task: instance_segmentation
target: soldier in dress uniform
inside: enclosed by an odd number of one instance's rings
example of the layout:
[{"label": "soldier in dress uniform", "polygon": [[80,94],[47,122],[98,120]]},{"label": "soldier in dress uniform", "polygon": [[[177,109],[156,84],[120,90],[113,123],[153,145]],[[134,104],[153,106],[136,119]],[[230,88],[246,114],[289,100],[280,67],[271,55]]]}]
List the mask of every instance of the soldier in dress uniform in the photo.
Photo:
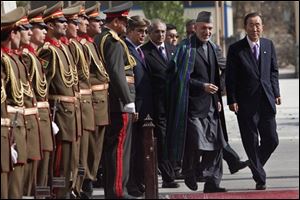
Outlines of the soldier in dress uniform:
[{"label": "soldier in dress uniform", "polygon": [[100,16],[100,3],[96,2],[96,4],[85,11],[89,21],[88,32],[82,32],[79,27],[78,34],[81,43],[87,50],[89,61],[88,65],[90,66],[90,80],[92,92],[92,99],[94,111],[95,125],[96,125],[95,130],[92,134],[89,134],[88,152],[87,159],[87,163],[86,174],[82,189],[85,197],[89,199],[92,195],[93,189],[92,181],[96,181],[97,172],[101,158],[102,154],[103,144],[106,127],[109,123],[108,114],[108,86],[109,78],[107,73],[104,67],[103,61],[95,44],[93,39],[95,35],[101,33],[101,28],[102,22]]},{"label": "soldier in dress uniform", "polygon": [[[25,125],[27,134],[26,141],[27,139],[27,146],[28,156],[27,165],[25,166],[24,186],[24,196],[34,196],[35,192],[37,171],[37,166],[38,162],[42,157],[41,143],[40,128],[38,112],[37,103],[35,92],[32,87],[32,81],[30,77],[29,69],[28,69],[25,64],[24,68],[26,75],[23,80],[24,100],[25,109],[24,112]],[[22,60],[22,56],[26,50],[23,53],[23,47],[29,45],[32,34],[31,30],[32,26],[29,22],[27,16],[22,18],[22,22],[26,29],[20,31],[21,35],[20,46],[18,53]],[[23,60],[20,61],[24,64]]]},{"label": "soldier in dress uniform", "polygon": [[43,20],[43,12],[46,10],[47,6],[43,6],[29,12],[28,17],[29,22],[32,26],[32,34],[30,44],[24,44],[22,47],[22,59],[26,66],[29,73],[30,79],[32,83],[32,87],[35,93],[37,100],[37,104],[39,115],[39,119],[41,130],[41,144],[43,155],[42,160],[38,163],[37,180],[37,186],[47,186],[50,154],[53,150],[53,137],[52,128],[48,98],[47,90],[48,88],[46,77],[43,66],[47,63],[37,57],[37,52],[38,48],[42,46],[44,42],[47,31],[47,26]]},{"label": "soldier in dress uniform", "polygon": [[81,187],[83,183],[85,174],[86,174],[88,166],[87,165],[88,153],[89,137],[95,130],[94,115],[94,111],[92,103],[92,93],[90,81],[90,70],[89,59],[91,58],[88,54],[88,49],[84,45],[85,41],[77,36],[77,31],[83,34],[87,34],[88,18],[85,12],[85,8],[83,2],[79,2],[75,4],[75,7],[71,7],[63,10],[64,14],[68,21],[68,25],[67,36],[70,42],[69,46],[72,53],[76,62],[79,80],[79,85],[81,98],[82,124],[82,130],[83,132],[80,141],[80,150],[79,163],[85,170],[84,176],[78,175],[76,180],[75,193],[80,194]]},{"label": "soldier in dress uniform", "polygon": [[77,160],[74,160],[75,157],[73,152],[77,152],[76,142],[81,134],[80,111],[78,87],[78,79],[77,70],[72,56],[66,45],[59,40],[66,35],[67,21],[62,12],[63,2],[59,2],[44,12],[44,20],[48,27],[45,43],[39,52],[39,57],[47,63],[44,68],[48,85],[49,102],[52,108],[56,108],[55,123],[59,126],[59,131],[56,137],[56,145],[55,166],[54,170],[55,176],[61,176],[65,177],[66,186],[62,189],[57,189],[57,198],[67,198],[69,193],[71,193],[70,181],[76,171],[75,170],[78,166]]},{"label": "soldier in dress uniform", "polygon": [[[27,43],[30,38],[30,30],[31,26],[28,22],[24,8],[18,8],[6,14],[1,16],[1,42],[2,58],[1,60],[3,68],[1,68],[7,96],[7,109],[10,119],[14,121],[16,125],[12,132],[14,138],[16,143],[16,149],[18,154],[18,158],[13,170],[9,176],[9,190],[8,197],[13,199],[22,198],[23,192],[27,195],[31,193],[31,189],[35,178],[34,174],[36,174],[34,162],[36,160],[40,160],[41,156],[40,146],[39,127],[37,114],[36,99],[32,89],[27,70],[20,59],[19,49],[20,43]],[[25,174],[25,166],[27,170]]]},{"label": "soldier in dress uniform", "polygon": [[[7,97],[5,89],[5,84],[1,73],[1,199],[8,199],[8,175],[11,170],[13,170],[12,165],[12,159],[11,152],[14,151],[15,154],[16,150],[12,147],[12,151],[11,150],[12,141],[11,130],[11,121],[8,114],[7,109],[7,104],[6,99]],[[1,60],[1,70],[2,68],[2,62]],[[1,58],[2,56],[2,51],[1,53]]]},{"label": "soldier in dress uniform", "polygon": [[125,43],[119,36],[126,33],[127,19],[129,11],[132,6],[132,1],[119,6],[113,7],[104,11],[106,15],[106,24],[101,34],[95,37],[95,42],[99,50],[110,78],[109,87],[109,93],[110,117],[111,123],[105,135],[104,156],[104,171],[105,185],[104,189],[106,198],[126,198],[130,197],[127,192],[126,187],[129,175],[129,170],[131,138],[131,131],[132,123],[135,111],[135,90],[133,72],[133,68],[136,64],[135,59],[131,56]]}]

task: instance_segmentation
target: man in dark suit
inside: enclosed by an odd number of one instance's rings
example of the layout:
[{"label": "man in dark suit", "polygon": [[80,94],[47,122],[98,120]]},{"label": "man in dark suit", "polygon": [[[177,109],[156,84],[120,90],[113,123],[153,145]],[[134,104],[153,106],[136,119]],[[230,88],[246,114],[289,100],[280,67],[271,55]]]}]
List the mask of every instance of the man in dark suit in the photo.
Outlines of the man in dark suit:
[{"label": "man in dark suit", "polygon": [[105,198],[111,199],[114,198],[134,198],[128,194],[126,186],[129,176],[131,137],[132,123],[134,119],[135,107],[135,89],[134,84],[133,69],[136,64],[134,58],[130,55],[127,47],[125,43],[120,37],[120,35],[125,34],[128,21],[127,17],[130,9],[132,6],[132,2],[129,2],[103,11],[106,15],[106,24],[101,33],[95,37],[95,42],[103,59],[105,67],[110,79],[109,88],[110,124],[104,138],[104,173],[105,185],[104,189],[105,193]]},{"label": "man in dark suit", "polygon": [[[276,55],[273,43],[269,40],[261,37],[263,29],[262,20],[261,16],[257,13],[249,13],[244,20],[244,26],[247,33],[246,37],[230,46],[227,57],[226,76],[227,102],[230,110],[236,113],[239,125],[242,140],[245,150],[250,161],[250,166],[256,185],[256,190],[262,190],[266,189],[266,174],[263,167],[279,143],[276,128],[275,113],[276,115],[276,108],[275,104],[280,105],[281,101],[279,89],[278,74],[278,69],[276,61]],[[260,135],[260,145],[258,137]]]},{"label": "man in dark suit", "polygon": [[152,89],[150,78],[150,70],[145,61],[144,55],[140,47],[144,43],[146,36],[147,32],[147,28],[151,23],[147,20],[140,16],[132,16],[129,21],[128,27],[127,34],[125,41],[131,54],[135,59],[137,64],[134,68],[135,87],[136,93],[135,106],[136,104],[136,111],[139,115],[138,121],[133,124],[132,141],[131,157],[130,170],[130,177],[127,186],[129,194],[136,196],[142,196],[144,189],[144,168],[143,161],[144,163],[143,144],[143,131],[142,127],[145,119],[147,115],[153,116]]},{"label": "man in dark suit", "polygon": [[154,19],[151,24],[149,28],[149,32],[150,40],[146,44],[141,47],[145,55],[145,60],[151,71],[151,80],[153,96],[156,96],[153,100],[154,106],[154,118],[155,130],[154,130],[157,140],[158,166],[162,175],[163,182],[162,187],[167,188],[175,188],[180,186],[174,182],[175,175],[174,170],[171,164],[168,160],[166,145],[166,108],[165,99],[166,87],[167,73],[168,63],[175,51],[175,47],[165,43],[166,31],[166,24],[158,19]]}]

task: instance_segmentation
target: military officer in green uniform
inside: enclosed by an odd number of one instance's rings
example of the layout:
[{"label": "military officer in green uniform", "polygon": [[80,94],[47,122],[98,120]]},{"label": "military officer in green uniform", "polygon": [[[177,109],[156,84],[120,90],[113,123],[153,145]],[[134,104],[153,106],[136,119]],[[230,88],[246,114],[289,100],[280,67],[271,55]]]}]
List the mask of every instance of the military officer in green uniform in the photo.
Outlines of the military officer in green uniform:
[{"label": "military officer in green uniform", "polygon": [[89,134],[88,152],[87,159],[87,163],[86,174],[82,189],[84,193],[85,197],[89,198],[92,196],[93,188],[92,181],[96,181],[97,172],[101,158],[102,154],[103,144],[106,127],[109,123],[108,114],[108,86],[109,78],[107,73],[104,67],[103,61],[95,44],[93,39],[95,35],[101,33],[101,18],[99,17],[100,13],[100,3],[96,2],[96,4],[85,11],[87,16],[89,17],[89,24],[87,32],[82,32],[79,27],[78,34],[81,42],[87,50],[88,55],[89,59],[90,73],[90,80],[92,92],[92,99],[94,111],[95,125],[96,125],[95,130],[92,134]]},{"label": "military officer in green uniform", "polygon": [[48,90],[48,97],[51,108],[56,108],[55,122],[59,128],[59,132],[56,136],[56,146],[55,165],[54,172],[55,176],[65,177],[66,184],[65,188],[57,190],[57,198],[67,198],[71,191],[70,182],[75,172],[74,169],[78,166],[78,162],[70,158],[74,158],[73,153],[77,151],[76,146],[76,142],[81,134],[80,111],[79,99],[78,86],[78,79],[77,70],[71,54],[68,49],[68,46],[64,44],[59,40],[66,35],[67,21],[62,12],[63,4],[61,1],[46,10],[45,10],[43,18],[48,27],[45,43],[39,52],[39,57],[47,62],[44,68],[49,89]]},{"label": "military officer in green uniform", "polygon": [[109,95],[110,117],[111,122],[105,135],[104,156],[104,171],[105,185],[104,189],[106,198],[128,198],[129,196],[126,187],[129,175],[129,170],[131,135],[131,130],[133,118],[135,111],[135,90],[133,72],[133,68],[136,64],[134,58],[130,55],[127,47],[124,41],[118,36],[126,34],[127,18],[129,11],[132,6],[132,1],[119,6],[113,7],[103,12],[106,14],[106,23],[101,34],[95,37],[95,42],[99,50],[104,62],[104,64],[110,79],[109,86]]},{"label": "military officer in green uniform", "polygon": [[[11,120],[13,120],[16,124],[12,131],[12,134],[16,143],[16,149],[18,154],[18,158],[14,166],[14,170],[9,174],[9,187],[8,198],[15,199],[22,198],[24,192],[26,195],[30,194],[34,178],[34,160],[39,160],[41,156],[39,134],[39,127],[37,115],[36,99],[33,91],[31,88],[31,83],[29,79],[27,70],[20,59],[20,53],[18,50],[21,42],[26,43],[30,38],[30,26],[26,17],[24,8],[18,8],[6,14],[1,16],[1,44],[2,56],[1,60],[3,68],[1,68],[7,96],[7,111]],[[25,174],[25,168],[27,169]]]},{"label": "military officer in green uniform", "polygon": [[41,130],[41,146],[43,154],[42,158],[38,164],[37,177],[36,185],[41,186],[47,186],[48,179],[49,163],[50,154],[53,150],[53,137],[49,103],[48,102],[48,93],[47,95],[48,86],[43,66],[48,63],[37,57],[37,52],[38,48],[42,46],[44,42],[47,31],[47,26],[43,20],[43,12],[46,10],[47,6],[43,6],[29,12],[28,17],[29,22],[32,26],[32,35],[30,40],[30,44],[24,44],[22,47],[22,58],[26,66],[29,73],[30,79],[32,83],[32,87],[35,93],[37,100],[37,105],[39,114],[39,118]]}]

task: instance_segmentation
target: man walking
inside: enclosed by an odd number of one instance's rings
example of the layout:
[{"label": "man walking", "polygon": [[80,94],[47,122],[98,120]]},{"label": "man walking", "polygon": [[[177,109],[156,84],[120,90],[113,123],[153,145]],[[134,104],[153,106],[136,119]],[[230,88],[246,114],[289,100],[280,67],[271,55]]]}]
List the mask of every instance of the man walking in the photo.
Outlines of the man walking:
[{"label": "man walking", "polygon": [[[278,69],[276,61],[276,55],[273,43],[269,40],[261,37],[263,30],[262,16],[257,13],[249,13],[244,20],[244,27],[247,33],[245,38],[231,45],[228,52],[226,70],[226,78],[227,100],[230,110],[236,113],[241,134],[242,142],[250,162],[250,166],[256,185],[256,190],[262,190],[266,189],[266,174],[263,168],[272,153],[278,145],[278,136],[276,130],[276,122],[275,120],[276,108],[275,104],[280,105],[281,101],[279,89],[278,74]],[[259,143],[258,136],[260,136],[260,145]]]}]

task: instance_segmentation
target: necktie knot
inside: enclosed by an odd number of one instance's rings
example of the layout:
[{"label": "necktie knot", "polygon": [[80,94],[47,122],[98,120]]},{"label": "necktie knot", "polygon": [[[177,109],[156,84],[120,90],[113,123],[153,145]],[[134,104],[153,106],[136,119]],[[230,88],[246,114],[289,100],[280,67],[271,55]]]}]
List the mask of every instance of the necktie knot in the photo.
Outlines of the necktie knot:
[{"label": "necktie knot", "polygon": [[167,62],[167,60],[168,60],[164,50],[165,48],[162,46],[160,46],[159,49],[159,51],[164,60]]}]

